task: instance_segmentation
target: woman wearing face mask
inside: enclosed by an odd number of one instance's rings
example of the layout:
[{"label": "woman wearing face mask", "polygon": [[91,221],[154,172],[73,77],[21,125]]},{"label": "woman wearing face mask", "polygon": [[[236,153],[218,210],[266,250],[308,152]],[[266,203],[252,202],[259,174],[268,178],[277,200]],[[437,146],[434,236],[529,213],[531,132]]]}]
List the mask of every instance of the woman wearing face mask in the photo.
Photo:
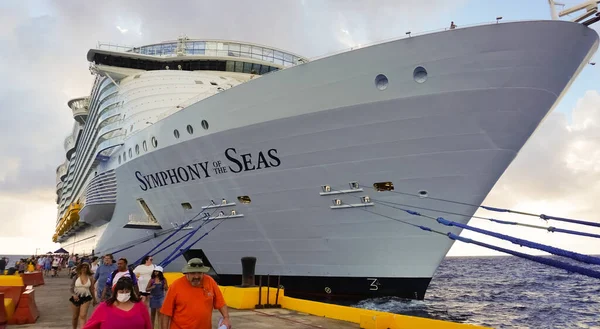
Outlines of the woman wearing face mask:
[{"label": "woman wearing face mask", "polygon": [[152,327],[149,313],[144,304],[140,302],[134,290],[133,281],[127,277],[122,277],[117,282],[113,290],[112,295],[106,302],[99,305],[95,310],[83,329],[151,329]]}]

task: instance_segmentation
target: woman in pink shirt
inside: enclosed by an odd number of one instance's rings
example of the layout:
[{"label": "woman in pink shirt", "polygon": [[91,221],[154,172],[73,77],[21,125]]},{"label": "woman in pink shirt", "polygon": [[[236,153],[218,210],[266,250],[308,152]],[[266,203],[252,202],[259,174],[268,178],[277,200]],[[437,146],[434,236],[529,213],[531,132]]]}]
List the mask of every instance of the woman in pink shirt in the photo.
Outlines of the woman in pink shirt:
[{"label": "woman in pink shirt", "polygon": [[149,311],[145,306],[138,298],[135,293],[132,280],[127,277],[122,277],[117,282],[115,286],[111,297],[105,303],[101,303],[95,310],[83,329],[152,329]]}]

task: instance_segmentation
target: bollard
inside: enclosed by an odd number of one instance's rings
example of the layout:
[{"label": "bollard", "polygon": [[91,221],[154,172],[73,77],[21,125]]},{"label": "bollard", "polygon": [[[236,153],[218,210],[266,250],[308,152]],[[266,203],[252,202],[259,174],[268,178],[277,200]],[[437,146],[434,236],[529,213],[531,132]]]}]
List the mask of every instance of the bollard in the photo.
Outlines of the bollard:
[{"label": "bollard", "polygon": [[265,307],[264,306],[263,307],[261,299],[262,287],[262,276],[259,276],[259,288],[258,303],[259,304],[255,305],[256,310],[257,309],[261,309]]},{"label": "bollard", "polygon": [[282,305],[278,304],[278,298],[281,285],[280,278],[280,276],[278,276],[277,289],[276,293],[276,297],[274,307],[277,308],[281,308],[281,306]]},{"label": "bollard", "polygon": [[242,267],[242,280],[241,287],[252,287],[256,286],[255,283],[255,273],[256,257],[241,257]]},{"label": "bollard", "polygon": [[265,305],[263,306],[266,308],[270,308],[273,306],[270,303],[270,276],[268,273],[267,278],[267,300]]}]

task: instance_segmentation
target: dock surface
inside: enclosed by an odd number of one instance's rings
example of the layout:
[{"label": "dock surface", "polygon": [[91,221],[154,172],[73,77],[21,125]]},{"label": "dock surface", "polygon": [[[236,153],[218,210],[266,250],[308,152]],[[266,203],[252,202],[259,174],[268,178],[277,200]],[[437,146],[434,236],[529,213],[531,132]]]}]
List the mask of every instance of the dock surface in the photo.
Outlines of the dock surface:
[{"label": "dock surface", "polygon": [[[281,328],[298,329],[317,328],[340,329],[361,328],[358,324],[324,318],[283,309],[237,310],[229,308],[232,327],[238,329],[258,329]],[[70,281],[66,276],[55,278],[46,277],[44,285],[35,287],[35,300],[40,316],[35,324],[7,326],[11,329],[19,329],[34,328],[38,329],[71,328],[71,311],[69,299],[70,295],[69,290]],[[217,328],[217,324],[221,314],[216,309],[213,313],[213,328]],[[87,318],[92,314],[92,309]]]}]

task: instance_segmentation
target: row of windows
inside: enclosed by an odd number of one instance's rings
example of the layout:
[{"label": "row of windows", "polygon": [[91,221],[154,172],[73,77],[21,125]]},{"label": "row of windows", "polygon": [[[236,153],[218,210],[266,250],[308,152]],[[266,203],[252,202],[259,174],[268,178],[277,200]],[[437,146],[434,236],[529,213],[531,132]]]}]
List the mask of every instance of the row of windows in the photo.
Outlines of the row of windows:
[{"label": "row of windows", "polygon": [[[227,56],[251,58],[275,63],[286,66],[298,65],[300,57],[270,48],[258,46],[235,43],[219,42],[191,41],[185,43],[185,54],[192,55],[221,56]],[[172,56],[176,55],[177,47],[177,42],[169,43],[134,48],[132,52],[146,55],[163,56]]]},{"label": "row of windows", "polygon": [[178,60],[170,62],[158,62],[151,59],[142,59],[128,58],[101,54],[95,54],[93,61],[98,64],[151,71],[156,70],[173,70],[196,71],[206,70],[207,71],[222,71],[250,73],[263,74],[270,72],[279,70],[279,68],[273,66],[256,64],[252,64],[253,66],[247,66],[244,62],[236,61],[214,60]]},{"label": "row of windows", "polygon": [[[127,155],[130,159],[133,158],[133,154],[134,150],[136,155],[140,155],[140,148],[139,144],[136,144],[134,149],[129,148],[128,152],[123,152],[123,154],[118,156],[118,163],[120,164],[125,161],[127,161]],[[208,131],[209,126],[208,122],[205,120],[201,120],[201,127]],[[194,132],[193,125],[187,125],[186,130],[191,136]],[[151,141],[153,148],[157,148],[158,142],[156,138],[152,136]],[[148,151],[147,141],[146,143],[145,139],[142,143],[142,148],[144,152]],[[176,139],[180,139],[180,133],[176,128],[174,131],[174,135]]]}]

